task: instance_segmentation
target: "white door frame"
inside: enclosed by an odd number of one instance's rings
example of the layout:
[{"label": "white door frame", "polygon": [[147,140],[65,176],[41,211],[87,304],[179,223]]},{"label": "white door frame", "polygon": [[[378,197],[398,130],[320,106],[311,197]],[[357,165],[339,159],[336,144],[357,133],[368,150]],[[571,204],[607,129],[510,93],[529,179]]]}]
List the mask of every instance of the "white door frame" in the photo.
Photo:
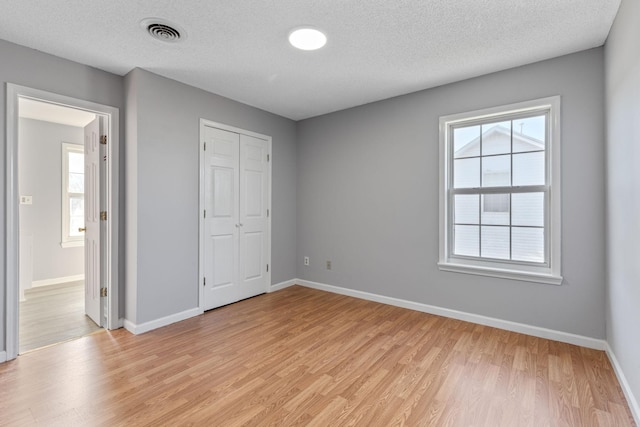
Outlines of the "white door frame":
[{"label": "white door frame", "polygon": [[204,313],[204,242],[205,244],[204,227],[205,191],[205,171],[204,130],[205,126],[212,127],[223,130],[266,140],[267,146],[267,152],[270,158],[267,167],[267,208],[269,212],[267,220],[267,237],[268,241],[267,258],[266,262],[269,266],[265,288],[265,293],[269,292],[271,283],[271,211],[271,192],[272,160],[271,156],[272,150],[272,137],[267,135],[261,134],[201,118],[200,123],[199,136],[200,140],[199,155],[199,221],[199,299],[198,308],[200,313]]},{"label": "white door frame", "polygon": [[107,122],[106,131],[108,141],[107,146],[108,167],[106,174],[107,217],[105,242],[106,254],[103,259],[107,292],[108,329],[115,329],[121,327],[122,322],[119,317],[118,274],[118,236],[119,156],[119,109],[109,106],[14,84],[6,83],[6,188],[5,197],[6,219],[5,274],[6,294],[5,345],[7,360],[15,359],[18,353],[19,262],[19,214],[18,171],[18,140],[19,112],[18,101],[20,97],[57,104],[98,114],[104,116]]}]

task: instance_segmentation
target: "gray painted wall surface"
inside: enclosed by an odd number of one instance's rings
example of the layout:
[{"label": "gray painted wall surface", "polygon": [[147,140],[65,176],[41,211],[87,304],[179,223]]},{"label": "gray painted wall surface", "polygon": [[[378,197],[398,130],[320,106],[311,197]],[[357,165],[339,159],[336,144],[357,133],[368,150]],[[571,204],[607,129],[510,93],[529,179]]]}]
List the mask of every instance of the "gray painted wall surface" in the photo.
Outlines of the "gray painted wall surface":
[{"label": "gray painted wall surface", "polygon": [[[306,120],[298,123],[297,272],[300,278],[323,283],[601,339],[605,337],[604,306],[605,291],[604,82],[603,49],[599,48]],[[562,95],[562,272],[565,280],[562,286],[549,285],[439,271],[436,264],[438,260],[438,137],[439,116],[545,97]],[[302,256],[310,256],[311,266],[304,267]],[[325,260],[332,260],[332,271],[325,270]]]},{"label": "gray painted wall surface", "polygon": [[82,128],[29,119],[21,118],[19,124],[20,129],[19,140],[19,190],[21,195],[32,195],[33,205],[20,205],[20,231],[33,235],[33,281],[43,280],[84,274],[84,247],[61,248],[60,244],[61,240],[62,202],[62,158],[61,147],[63,142],[83,145],[84,133]]},{"label": "gray painted wall surface", "polygon": [[608,292],[606,321],[607,327],[607,339],[623,370],[635,398],[636,409],[640,402],[640,305],[640,224],[640,153],[640,52],[637,47],[640,36],[640,3],[636,0],[623,0],[618,14],[607,42],[605,51],[607,102],[607,172],[608,194],[607,227]]},{"label": "gray painted wall surface", "polygon": [[[128,108],[136,108],[135,112],[128,111],[128,117],[136,122],[127,121],[127,169],[128,191],[135,195],[135,203],[129,196],[127,243],[130,251],[135,247],[136,251],[127,255],[129,265],[135,261],[137,268],[134,278],[129,276],[127,294],[136,293],[136,308],[127,308],[127,319],[137,324],[147,322],[198,307],[199,195],[199,119],[202,118],[271,136],[273,140],[272,153],[272,283],[278,283],[295,277],[296,171],[295,122],[151,73],[137,68],[126,77]],[[137,220],[137,228],[131,225]]]},{"label": "gray painted wall surface", "polygon": [[[27,48],[0,40],[0,101],[0,131],[2,138],[6,139],[6,82],[17,84],[120,108],[120,122],[123,123],[123,94],[122,77]],[[5,309],[6,305],[5,298],[5,266],[0,263],[0,274],[3,284],[0,294],[0,351],[4,351],[6,318]],[[0,188],[6,189],[6,150],[2,149],[0,153]],[[3,196],[0,200],[0,224],[6,224],[6,208]],[[0,241],[6,242],[4,225],[0,230]],[[0,247],[0,259],[5,259],[5,246],[3,243]],[[121,142],[123,138],[123,126],[121,126]],[[119,208],[123,212],[123,202]],[[121,278],[124,271],[121,269]],[[120,266],[124,264],[121,259]]]}]

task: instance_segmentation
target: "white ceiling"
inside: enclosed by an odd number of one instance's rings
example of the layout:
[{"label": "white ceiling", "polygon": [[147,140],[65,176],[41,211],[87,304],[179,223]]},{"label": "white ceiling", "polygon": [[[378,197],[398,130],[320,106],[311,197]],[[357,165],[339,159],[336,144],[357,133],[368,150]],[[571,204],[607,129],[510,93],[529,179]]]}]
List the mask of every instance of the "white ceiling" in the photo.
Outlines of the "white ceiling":
[{"label": "white ceiling", "polygon": [[[621,0],[215,0],[118,0],[98,1],[76,0],[53,1],[31,0],[2,0],[0,16],[0,38],[121,75],[138,67],[295,120],[306,118],[602,45],[605,41]],[[328,37],[326,48],[312,52],[299,51],[287,44],[289,30],[302,25],[312,25],[325,31]],[[139,23],[147,17],[158,17],[175,23],[187,32],[186,40],[176,44],[166,44],[150,38]]]},{"label": "white ceiling", "polygon": [[20,117],[38,120],[78,127],[83,127],[95,119],[96,115],[85,111],[49,103],[36,101],[25,98],[19,98],[19,113]]}]

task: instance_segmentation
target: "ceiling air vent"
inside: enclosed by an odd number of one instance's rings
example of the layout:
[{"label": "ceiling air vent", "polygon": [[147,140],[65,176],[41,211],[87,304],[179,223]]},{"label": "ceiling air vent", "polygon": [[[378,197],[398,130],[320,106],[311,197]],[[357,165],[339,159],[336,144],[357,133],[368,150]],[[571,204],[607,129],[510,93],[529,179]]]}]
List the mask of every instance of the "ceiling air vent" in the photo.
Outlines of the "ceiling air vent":
[{"label": "ceiling air vent", "polygon": [[183,30],[179,29],[177,26],[166,21],[155,18],[149,18],[141,21],[141,26],[154,38],[163,42],[171,43],[175,43],[183,39],[185,34]]}]

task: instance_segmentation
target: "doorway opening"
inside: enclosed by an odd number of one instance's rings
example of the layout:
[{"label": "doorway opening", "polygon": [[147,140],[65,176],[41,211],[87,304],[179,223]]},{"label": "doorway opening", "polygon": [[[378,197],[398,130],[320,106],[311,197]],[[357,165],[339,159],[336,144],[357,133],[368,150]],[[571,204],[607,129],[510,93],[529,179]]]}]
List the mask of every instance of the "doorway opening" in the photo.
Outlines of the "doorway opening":
[{"label": "doorway opening", "polygon": [[7,322],[6,347],[8,360],[15,358],[19,353],[80,337],[104,328],[113,329],[121,327],[118,307],[117,264],[118,136],[118,109],[111,107],[7,83],[7,187],[6,191],[7,223],[6,261],[7,271]]},{"label": "doorway opening", "polygon": [[92,320],[87,314],[85,296],[89,292],[85,280],[85,200],[93,198],[85,184],[85,127],[96,119],[95,113],[21,97],[19,101],[18,147],[19,235],[20,256],[19,273],[20,300],[19,311],[19,353],[21,353],[83,336],[101,329],[102,319]]}]

